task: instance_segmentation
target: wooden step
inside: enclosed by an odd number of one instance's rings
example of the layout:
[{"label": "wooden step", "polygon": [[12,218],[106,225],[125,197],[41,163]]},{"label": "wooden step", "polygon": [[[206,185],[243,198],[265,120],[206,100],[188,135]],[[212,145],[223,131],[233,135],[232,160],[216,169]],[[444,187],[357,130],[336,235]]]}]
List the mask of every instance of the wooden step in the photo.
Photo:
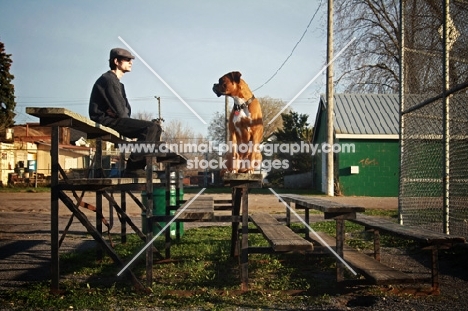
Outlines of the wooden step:
[{"label": "wooden step", "polygon": [[446,244],[465,243],[465,238],[463,237],[451,235],[422,228],[413,226],[402,225],[382,217],[370,216],[358,213],[356,219],[351,219],[351,221],[371,229],[380,230],[389,234],[431,245],[436,244]]},{"label": "wooden step", "polygon": [[[355,249],[345,245],[344,248],[344,260],[354,268],[357,270],[372,284],[378,285],[391,284],[418,283],[422,281],[426,282],[430,282],[431,278],[427,277],[422,278],[413,276],[409,274],[396,270],[377,261],[373,258],[367,255],[362,253]],[[322,232],[316,232],[328,245],[334,249],[336,248],[336,239]],[[311,232],[310,238],[323,246],[326,246]]]},{"label": "wooden step", "polygon": [[[180,220],[194,221],[199,220],[212,220],[214,217],[214,202],[213,197],[207,197],[199,196],[196,200],[191,203],[180,215],[178,218]],[[186,206],[191,200],[187,200],[176,212],[176,214]]]},{"label": "wooden step", "polygon": [[313,251],[313,244],[301,237],[290,229],[290,228],[280,223],[272,216],[266,213],[258,213],[250,215],[250,220],[256,225],[263,235],[268,241],[272,249],[276,252],[308,251]]}]

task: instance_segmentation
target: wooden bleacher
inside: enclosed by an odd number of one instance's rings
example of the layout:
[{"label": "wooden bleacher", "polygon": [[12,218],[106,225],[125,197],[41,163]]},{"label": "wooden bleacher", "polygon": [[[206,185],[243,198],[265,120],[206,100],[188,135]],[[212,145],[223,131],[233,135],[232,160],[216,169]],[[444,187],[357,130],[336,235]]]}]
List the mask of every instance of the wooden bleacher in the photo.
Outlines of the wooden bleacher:
[{"label": "wooden bleacher", "polygon": [[[343,259],[366,278],[361,283],[376,285],[383,285],[398,284],[413,283],[426,282],[430,281],[430,277],[424,278],[416,277],[406,273],[402,272],[383,264],[371,257],[351,247],[345,245],[343,251]],[[321,240],[317,238],[314,234],[310,234],[310,239],[324,246],[323,241],[331,247],[336,248],[336,239],[322,232],[315,232],[320,236]],[[349,284],[357,284],[356,280],[352,280]]]},{"label": "wooden bleacher", "polygon": [[[166,176],[169,176],[171,166],[185,163],[186,159],[182,156],[170,151],[166,152],[157,152],[147,155],[147,178],[106,178],[101,168],[102,150],[102,141],[107,141],[115,143],[130,143],[127,139],[112,129],[97,123],[81,115],[64,108],[46,107],[27,107],[26,113],[39,118],[41,126],[51,126],[51,263],[51,292],[59,291],[59,251],[60,245],[74,216],[79,220],[100,246],[97,250],[97,257],[102,259],[102,250],[106,251],[118,266],[123,266],[123,262],[117,255],[110,244],[102,237],[102,224],[105,223],[102,213],[102,198],[109,200],[109,209],[113,208],[118,212],[121,223],[121,237],[123,244],[126,239],[126,227],[127,223],[144,240],[151,240],[153,232],[152,227],[153,223],[149,220],[146,237],[131,220],[126,213],[126,197],[127,193],[137,203],[138,199],[130,191],[144,191],[149,194],[147,198],[147,206],[136,203],[145,211],[148,219],[152,219],[153,199],[153,185],[169,189],[169,181],[167,177],[165,181],[152,178],[153,159],[166,163]],[[60,165],[59,158],[59,127],[71,127],[84,133],[88,139],[96,139],[96,150],[94,164],[94,176],[100,178],[80,178],[76,179],[68,178]],[[96,193],[96,205],[90,209],[96,211],[96,225],[92,224],[79,207],[91,206],[82,200],[83,194],[87,191],[92,191]],[[59,200],[73,213],[61,239],[59,239]],[[147,264],[146,274],[148,287],[153,283],[152,270],[153,254],[162,255],[153,247],[148,247],[146,256]],[[136,288],[143,289],[142,285],[130,269],[125,272]],[[119,191],[121,195],[120,206],[112,197],[113,191]],[[74,196],[70,196],[66,191],[71,191]],[[81,190],[81,196],[77,192]]]},{"label": "wooden bleacher", "polygon": [[[290,194],[281,194],[280,197],[287,202],[294,204],[296,209],[305,209],[305,221],[309,224],[309,210],[317,210],[323,212],[326,219],[334,218],[338,221],[350,221],[365,226],[366,229],[374,231],[374,258],[344,245],[344,224],[340,225],[342,229],[337,229],[336,239],[319,232],[317,237],[306,230],[306,237],[324,246],[328,245],[335,249],[338,254],[343,254],[342,258],[364,276],[366,280],[345,280],[341,276],[336,279],[341,283],[356,283],[383,284],[395,284],[432,282],[432,292],[439,292],[438,267],[438,249],[449,247],[456,243],[464,243],[464,238],[450,236],[419,228],[403,226],[382,218],[363,215],[364,208],[356,207],[315,197]],[[380,262],[380,231],[422,243],[424,249],[432,249],[431,277],[420,277],[398,271],[385,265]],[[290,224],[290,216],[288,212],[286,223]],[[345,215],[346,210],[354,210]]]},{"label": "wooden bleacher", "polygon": [[358,213],[356,219],[349,219],[353,222],[363,226],[368,230],[373,231],[374,237],[374,257],[376,261],[380,261],[381,254],[380,249],[380,232],[392,235],[401,238],[418,242],[422,245],[422,249],[431,250],[431,274],[432,290],[438,292],[439,290],[439,274],[438,253],[439,249],[446,249],[451,247],[456,244],[467,243],[464,237],[450,235],[425,229],[418,227],[402,225],[381,217],[370,216]]},{"label": "wooden bleacher", "polygon": [[370,216],[362,214],[357,214],[357,218],[350,221],[366,227],[366,229],[375,230],[379,230],[386,233],[406,239],[414,240],[427,246],[430,245],[451,246],[458,243],[465,243],[465,237],[450,235],[443,233],[437,232],[419,227],[403,225],[391,221],[382,217]]}]

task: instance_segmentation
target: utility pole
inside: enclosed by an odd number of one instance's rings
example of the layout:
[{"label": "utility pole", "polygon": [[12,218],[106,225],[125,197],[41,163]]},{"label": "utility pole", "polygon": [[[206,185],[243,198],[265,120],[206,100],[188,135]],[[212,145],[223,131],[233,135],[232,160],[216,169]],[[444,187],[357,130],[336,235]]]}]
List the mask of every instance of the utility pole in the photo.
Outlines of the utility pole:
[{"label": "utility pole", "polygon": [[[158,96],[153,96],[157,99],[158,103],[158,118],[156,119],[156,123],[158,123],[161,127],[162,132],[164,132],[163,128],[162,130],[164,119],[162,119],[161,110],[161,106],[160,97]],[[156,163],[158,170],[163,170],[164,166],[163,167],[163,163],[159,162]]]},{"label": "utility pole", "polygon": [[229,102],[229,97],[227,96],[225,96],[225,140],[226,144],[228,144],[229,138]]},{"label": "utility pole", "polygon": [[153,96],[157,99],[158,103],[158,118],[159,120],[163,119],[161,117],[161,110],[160,101],[160,97],[156,96]]},{"label": "utility pole", "polygon": [[333,85],[333,65],[332,61],[333,57],[333,0],[328,0],[328,10],[327,41],[327,82],[326,86],[327,108],[327,142],[329,146],[329,151],[326,155],[326,161],[327,167],[326,171],[327,177],[327,195],[334,196],[334,155],[332,146],[334,142],[334,118]]}]

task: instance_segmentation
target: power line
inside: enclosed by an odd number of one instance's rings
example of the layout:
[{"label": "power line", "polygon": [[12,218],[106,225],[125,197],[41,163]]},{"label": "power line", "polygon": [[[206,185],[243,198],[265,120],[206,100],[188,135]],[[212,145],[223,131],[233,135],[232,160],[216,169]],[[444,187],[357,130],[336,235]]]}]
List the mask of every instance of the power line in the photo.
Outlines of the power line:
[{"label": "power line", "polygon": [[295,50],[304,37],[316,15],[321,8],[322,6],[322,0],[321,0],[319,5],[309,22],[305,30],[300,38],[293,48],[292,50],[285,60],[271,77],[265,82],[261,85],[252,91],[255,91],[261,88],[271,81],[278,73],[283,67],[289,59],[293,54]]}]

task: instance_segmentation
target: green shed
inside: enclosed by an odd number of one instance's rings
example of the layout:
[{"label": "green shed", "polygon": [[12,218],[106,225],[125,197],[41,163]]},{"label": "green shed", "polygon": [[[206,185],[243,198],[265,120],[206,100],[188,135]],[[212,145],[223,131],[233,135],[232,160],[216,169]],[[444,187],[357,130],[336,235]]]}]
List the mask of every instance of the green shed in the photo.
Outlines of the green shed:
[{"label": "green shed", "polygon": [[348,196],[366,196],[389,197],[398,196],[399,190],[399,98],[397,94],[334,94],[334,143],[332,147],[325,145],[327,141],[327,105],[325,96],[321,96],[315,122],[313,144],[319,146],[314,156],[314,188],[325,193],[327,177],[326,152],[332,149],[334,153],[335,193]]}]

